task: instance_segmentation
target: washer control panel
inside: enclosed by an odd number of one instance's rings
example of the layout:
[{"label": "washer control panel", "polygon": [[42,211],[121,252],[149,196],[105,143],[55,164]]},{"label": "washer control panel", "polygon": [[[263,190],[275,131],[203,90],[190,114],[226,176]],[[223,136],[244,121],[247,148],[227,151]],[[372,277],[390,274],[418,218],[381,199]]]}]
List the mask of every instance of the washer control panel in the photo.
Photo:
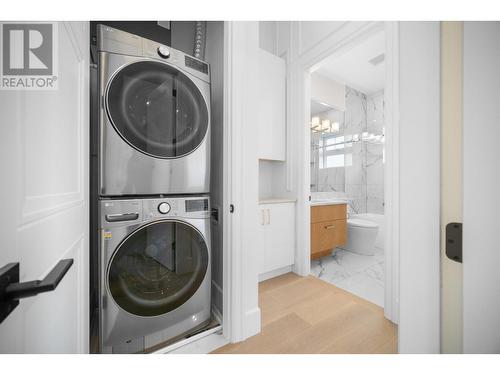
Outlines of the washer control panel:
[{"label": "washer control panel", "polygon": [[158,212],[162,214],[168,214],[170,212],[171,208],[170,204],[167,202],[160,202],[158,206]]}]

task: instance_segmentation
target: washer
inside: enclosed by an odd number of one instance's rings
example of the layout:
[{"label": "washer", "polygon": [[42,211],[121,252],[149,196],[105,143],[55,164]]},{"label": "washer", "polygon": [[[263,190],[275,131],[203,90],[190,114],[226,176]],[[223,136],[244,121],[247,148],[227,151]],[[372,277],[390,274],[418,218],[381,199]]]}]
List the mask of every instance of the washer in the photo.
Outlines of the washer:
[{"label": "washer", "polygon": [[198,197],[112,200],[100,200],[100,244],[101,266],[100,279],[101,351],[105,353],[131,353],[143,351],[156,345],[196,330],[209,323],[211,318],[210,215],[209,196]]},{"label": "washer", "polygon": [[210,170],[210,75],[208,64],[165,45],[103,25],[98,25],[98,61],[100,106],[99,127],[100,131],[99,164],[100,196],[111,196],[167,194],[200,194],[209,192]]}]

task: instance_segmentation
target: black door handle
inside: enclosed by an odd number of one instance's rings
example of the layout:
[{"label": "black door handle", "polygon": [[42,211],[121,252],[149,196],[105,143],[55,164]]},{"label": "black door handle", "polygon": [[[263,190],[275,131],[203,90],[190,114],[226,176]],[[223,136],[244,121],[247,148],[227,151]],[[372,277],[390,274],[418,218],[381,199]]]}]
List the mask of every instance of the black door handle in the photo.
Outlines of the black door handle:
[{"label": "black door handle", "polygon": [[42,281],[38,280],[19,283],[19,263],[10,263],[0,269],[0,324],[15,308],[19,303],[19,299],[34,296],[38,294],[55,290],[57,286],[73,264],[73,259],[62,259],[56,265]]}]

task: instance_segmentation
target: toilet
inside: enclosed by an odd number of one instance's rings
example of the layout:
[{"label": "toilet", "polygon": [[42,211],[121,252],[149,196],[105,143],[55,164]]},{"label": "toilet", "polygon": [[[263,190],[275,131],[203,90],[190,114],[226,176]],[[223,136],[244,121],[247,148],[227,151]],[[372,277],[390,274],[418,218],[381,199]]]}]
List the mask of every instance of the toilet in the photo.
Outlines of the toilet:
[{"label": "toilet", "polygon": [[347,219],[347,242],[344,249],[360,255],[374,255],[375,251],[375,243],[379,229],[379,225],[371,221],[360,219],[354,219]]}]

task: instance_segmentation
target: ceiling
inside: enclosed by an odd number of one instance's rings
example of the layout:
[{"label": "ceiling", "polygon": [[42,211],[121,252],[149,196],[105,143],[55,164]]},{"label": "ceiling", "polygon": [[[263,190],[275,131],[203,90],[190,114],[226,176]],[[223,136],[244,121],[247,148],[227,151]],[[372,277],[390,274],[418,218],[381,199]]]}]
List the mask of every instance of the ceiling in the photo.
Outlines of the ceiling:
[{"label": "ceiling", "polygon": [[385,77],[385,60],[376,65],[368,62],[376,57],[380,60],[385,51],[385,35],[384,31],[379,31],[361,42],[352,48],[340,54],[336,54],[324,60],[316,72],[321,74],[369,95],[384,89]]},{"label": "ceiling", "polygon": [[329,106],[325,104],[317,102],[318,101],[311,100],[311,106],[310,111],[312,116],[314,116],[327,111],[332,110],[332,107]]}]

